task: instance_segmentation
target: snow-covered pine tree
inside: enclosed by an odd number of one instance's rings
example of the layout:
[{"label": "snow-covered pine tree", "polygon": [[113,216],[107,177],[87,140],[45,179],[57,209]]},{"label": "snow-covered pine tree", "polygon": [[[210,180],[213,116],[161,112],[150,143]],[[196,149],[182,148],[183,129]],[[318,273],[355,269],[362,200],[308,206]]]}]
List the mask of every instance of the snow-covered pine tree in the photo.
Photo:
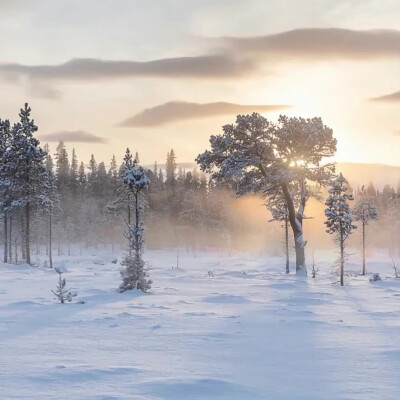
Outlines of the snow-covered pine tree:
[{"label": "snow-covered pine tree", "polygon": [[27,264],[31,264],[30,238],[30,228],[31,212],[32,208],[43,203],[44,189],[45,161],[46,153],[40,146],[40,141],[33,136],[38,128],[30,118],[31,109],[26,102],[24,107],[20,112],[20,122],[15,124],[11,131],[11,137],[9,150],[3,155],[4,161],[2,166],[5,174],[10,183],[10,188],[13,198],[10,207],[14,209],[19,209],[23,210],[21,221],[23,220],[24,252]]},{"label": "snow-covered pine tree", "polygon": [[346,184],[347,182],[341,173],[333,182],[332,186],[329,190],[329,195],[325,203],[327,207],[325,211],[326,219],[325,224],[327,227],[327,233],[336,235],[336,241],[338,242],[340,249],[340,285],[344,286],[344,274],[345,252],[345,242],[348,237],[356,227],[353,223],[353,217],[348,202],[349,200],[353,200],[353,195],[346,193],[348,189]]},{"label": "snow-covered pine tree", "polygon": [[91,188],[95,185],[97,173],[97,163],[93,154],[91,154],[91,157],[89,161],[89,165],[88,170],[89,168],[89,173],[87,179],[88,184],[89,188]]},{"label": "snow-covered pine tree", "polygon": [[67,191],[68,187],[70,171],[70,165],[66,148],[64,142],[60,141],[56,149],[55,157],[56,161],[56,169],[57,185],[61,191]]},{"label": "snow-covered pine tree", "polygon": [[73,293],[70,288],[69,290],[66,286],[66,279],[62,277],[62,272],[60,268],[56,267],[57,268],[54,268],[58,275],[58,281],[55,292],[52,289],[52,292],[60,302],[62,304],[66,303],[67,302],[71,302],[74,296],[75,298],[76,294],[77,293]]},{"label": "snow-covered pine tree", "polygon": [[3,259],[6,264],[8,261],[8,257],[9,241],[11,241],[11,237],[9,237],[8,220],[9,208],[11,200],[10,191],[10,182],[7,176],[5,162],[5,153],[9,150],[11,135],[10,122],[7,120],[4,121],[0,120],[0,200],[0,214],[4,224],[4,255]]},{"label": "snow-covered pine tree", "polygon": [[[255,113],[251,115],[239,115],[236,120],[236,124],[224,125],[222,135],[214,135],[210,137],[211,151],[206,151],[198,156],[196,160],[200,165],[202,170],[211,173],[214,179],[233,181],[236,185],[238,195],[242,195],[252,192],[262,193],[267,199],[274,198],[279,191],[283,193],[288,210],[288,215],[294,238],[296,254],[296,272],[306,273],[305,260],[305,248],[306,242],[303,236],[303,222],[306,203],[310,193],[307,187],[307,182],[314,182],[324,186],[328,184],[334,174],[334,164],[322,164],[322,160],[326,157],[333,156],[336,151],[336,140],[331,129],[324,125],[320,118],[305,119],[280,116],[276,125],[259,114]],[[297,210],[294,199],[296,194],[290,190],[291,185],[298,189],[299,205]]]},{"label": "snow-covered pine tree", "polygon": [[143,233],[144,227],[140,217],[143,211],[142,195],[142,191],[148,187],[150,183],[143,168],[135,162],[130,163],[128,158],[125,169],[124,183],[132,193],[134,201],[134,215],[135,219],[134,226],[130,224],[128,226],[129,231],[127,235],[129,239],[129,243],[131,251],[124,257],[122,265],[126,268],[121,272],[122,280],[120,287],[121,292],[134,289],[138,289],[144,292],[150,289],[152,281],[147,277],[149,277],[146,265],[143,259],[144,246]]},{"label": "snow-covered pine tree", "polygon": [[362,263],[362,275],[366,275],[366,227],[370,221],[378,219],[378,214],[377,209],[374,203],[373,197],[368,194],[367,190],[363,186],[360,193],[356,199],[352,212],[355,220],[361,222],[362,228],[362,252],[363,256]]},{"label": "snow-covered pine tree", "polygon": [[175,153],[173,149],[171,149],[171,151],[167,153],[166,168],[166,179],[165,184],[168,190],[172,192],[176,191],[175,190],[176,184],[176,172],[177,168],[176,157]]},{"label": "snow-covered pine tree", "polygon": [[47,169],[44,178],[44,186],[42,199],[40,207],[44,212],[47,218],[47,232],[48,248],[49,264],[50,268],[53,268],[53,223],[54,217],[60,213],[60,197],[57,184],[56,177],[52,169]]},{"label": "snow-covered pine tree", "polygon": [[74,148],[72,151],[70,170],[69,173],[70,188],[71,192],[71,196],[74,201],[76,201],[78,194],[79,183],[78,178],[78,162],[75,150]]}]

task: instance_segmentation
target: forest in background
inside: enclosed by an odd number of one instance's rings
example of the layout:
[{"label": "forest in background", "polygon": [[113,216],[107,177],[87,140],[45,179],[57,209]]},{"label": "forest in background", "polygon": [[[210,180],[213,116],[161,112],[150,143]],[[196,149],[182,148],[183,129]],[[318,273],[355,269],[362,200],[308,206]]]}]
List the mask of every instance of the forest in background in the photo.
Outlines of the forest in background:
[{"label": "forest in background", "polygon": [[[93,154],[87,165],[79,159],[74,149],[68,154],[65,144],[60,141],[53,154],[47,143],[42,149],[35,135],[37,128],[30,116],[30,110],[27,105],[20,113],[21,121],[12,127],[7,120],[0,121],[1,137],[1,217],[3,228],[1,233],[5,260],[16,263],[27,259],[27,250],[32,256],[49,253],[49,243],[53,242],[53,252],[58,255],[75,253],[89,247],[105,247],[126,249],[128,245],[124,232],[125,227],[132,217],[132,196],[123,181],[125,161],[118,163],[115,154],[108,163],[97,161]],[[167,248],[180,247],[193,250],[211,249],[240,250],[250,249],[265,250],[278,254],[283,246],[275,246],[283,241],[282,222],[267,223],[272,219],[260,196],[250,195],[237,199],[235,183],[218,181],[196,168],[189,170],[179,167],[176,153],[171,149],[166,156],[165,168],[159,168],[156,162],[152,168],[145,168],[150,182],[149,188],[143,194],[143,217],[146,227],[146,246],[150,248]],[[366,188],[368,195],[373,198],[379,212],[379,220],[373,224],[368,236],[370,247],[388,248],[391,254],[398,254],[400,238],[400,184],[395,187],[388,184],[377,190],[371,181]],[[332,246],[329,235],[321,235],[324,203],[311,199],[306,209],[305,227],[309,241],[308,248]],[[123,160],[132,155],[139,164],[140,154],[127,149]],[[358,247],[359,234],[356,230],[349,244]],[[351,189],[357,199],[361,189],[357,187]],[[326,197],[323,190],[321,197]]]}]

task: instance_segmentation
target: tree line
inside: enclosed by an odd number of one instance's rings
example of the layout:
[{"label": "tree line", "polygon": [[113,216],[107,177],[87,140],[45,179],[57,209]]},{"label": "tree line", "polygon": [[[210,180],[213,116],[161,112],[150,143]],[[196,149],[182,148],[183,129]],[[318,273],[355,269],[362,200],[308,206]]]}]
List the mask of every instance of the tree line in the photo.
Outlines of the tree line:
[{"label": "tree line", "polygon": [[[310,198],[322,199],[321,190],[331,185],[337,177],[334,164],[323,161],[336,153],[336,140],[331,129],[323,124],[320,118],[307,119],[282,117],[275,123],[256,113],[246,116],[238,116],[235,124],[224,125],[222,134],[210,136],[211,148],[198,156],[197,161],[200,166],[200,172],[195,168],[190,172],[178,167],[176,155],[173,149],[167,153],[165,168],[160,168],[155,162],[153,168],[145,168],[146,176],[151,183],[143,192],[140,207],[147,225],[146,240],[148,246],[161,247],[196,243],[196,236],[213,231],[213,245],[226,244],[232,241],[235,231],[240,241],[241,230],[227,210],[237,196],[255,194],[261,197],[270,211],[273,220],[284,222],[286,229],[286,271],[289,272],[289,227],[293,234],[297,271],[304,270],[306,240],[303,233],[303,223],[306,218],[306,207]],[[123,228],[133,224],[135,216],[134,195],[126,183],[126,166],[133,162],[139,163],[139,154],[126,150],[122,163],[118,165],[114,155],[109,163],[97,162],[93,154],[87,165],[78,160],[75,150],[68,154],[65,144],[60,141],[53,156],[47,144],[42,147],[35,135],[38,129],[31,117],[31,108],[26,104],[19,114],[20,121],[12,125],[8,120],[0,120],[0,205],[3,224],[4,262],[25,261],[32,264],[32,253],[35,247],[38,254],[44,246],[51,266],[53,252],[70,254],[73,247],[123,246],[131,249]],[[370,183],[366,188],[351,190],[357,198],[363,193],[376,206],[382,222],[387,221],[395,232],[393,241],[398,234],[400,187],[395,189],[387,185],[380,192]]]},{"label": "tree line", "polygon": [[[132,191],[124,184],[126,164],[133,160],[139,162],[139,154],[126,150],[122,163],[118,165],[114,155],[109,163],[97,162],[93,154],[87,165],[79,160],[74,149],[68,154],[65,144],[60,141],[53,156],[47,143],[42,148],[39,141],[35,136],[38,128],[31,116],[31,108],[26,104],[20,112],[20,121],[12,125],[8,120],[0,120],[0,216],[3,223],[4,262],[17,262],[24,261],[33,265],[32,254],[45,250],[51,265],[53,252],[59,255],[71,252],[73,247],[92,247],[121,245],[127,248],[129,243],[123,233],[126,222],[131,223],[134,217],[134,201]],[[216,184],[203,173],[195,169],[188,171],[178,167],[175,153],[172,148],[167,154],[165,168],[160,168],[156,163],[145,171],[151,184],[143,195],[143,210],[149,228],[147,242],[154,247],[174,245],[191,230],[194,235],[206,229],[211,230],[224,241],[229,236],[224,205],[234,197],[229,185]]]}]

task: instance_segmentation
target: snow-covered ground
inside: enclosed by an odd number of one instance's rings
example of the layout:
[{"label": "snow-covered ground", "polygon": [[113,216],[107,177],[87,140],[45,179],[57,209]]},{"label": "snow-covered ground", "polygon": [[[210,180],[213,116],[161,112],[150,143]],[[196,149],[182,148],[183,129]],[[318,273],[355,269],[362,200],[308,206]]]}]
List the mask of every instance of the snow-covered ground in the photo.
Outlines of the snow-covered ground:
[{"label": "snow-covered ground", "polygon": [[[128,293],[120,294],[115,291],[120,281],[119,264],[112,264],[113,254],[102,254],[56,258],[56,265],[65,265],[67,284],[79,292],[74,304],[56,304],[51,293],[58,281],[55,271],[0,263],[0,399],[53,400],[121,400],[144,399],[197,400],[201,399],[258,400],[306,400],[321,399],[400,400],[400,279],[394,279],[388,260],[377,256],[368,270],[381,273],[382,281],[370,283],[367,277],[350,277],[346,287],[331,284],[338,279],[331,275],[332,262],[318,263],[320,271],[317,279],[284,275],[283,259],[259,254],[182,253],[176,270],[176,251],[149,251],[145,254],[152,266],[153,292],[148,294]],[[349,264],[350,269],[359,270],[361,265]],[[317,262],[326,256],[319,252]]]}]

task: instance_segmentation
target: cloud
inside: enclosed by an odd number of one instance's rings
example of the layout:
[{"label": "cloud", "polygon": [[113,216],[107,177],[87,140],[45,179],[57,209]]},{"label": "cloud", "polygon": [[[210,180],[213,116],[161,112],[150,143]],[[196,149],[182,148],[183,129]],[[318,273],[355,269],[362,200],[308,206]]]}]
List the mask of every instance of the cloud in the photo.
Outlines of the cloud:
[{"label": "cloud", "polygon": [[[356,30],[332,28],[299,29],[263,36],[214,38],[210,42],[218,45],[217,53],[188,57],[181,57],[158,59],[147,61],[121,60],[114,61],[91,58],[79,58],[55,65],[30,65],[14,63],[0,63],[0,74],[3,79],[14,82],[37,82],[78,81],[94,81],[123,78],[173,78],[218,79],[246,77],[256,74],[261,71],[260,66],[268,60],[269,65],[294,59],[315,60],[331,60],[342,59],[355,60],[384,58],[395,58],[400,56],[400,30]],[[50,98],[56,96],[48,86],[42,86],[38,94],[43,96],[47,90]]]},{"label": "cloud", "polygon": [[370,101],[379,102],[400,102],[400,91],[399,91],[397,92],[396,92],[381,96],[372,98],[371,97]]},{"label": "cloud", "polygon": [[79,131],[63,131],[42,135],[40,136],[40,140],[44,142],[46,141],[51,142],[56,142],[60,141],[69,142],[92,143],[105,143],[106,139],[85,131],[77,130]]},{"label": "cloud", "polygon": [[252,71],[255,67],[252,62],[220,54],[221,55],[206,55],[194,57],[180,57],[141,62],[135,61],[109,61],[97,59],[74,59],[60,65],[39,65],[33,66],[18,64],[0,64],[0,73],[8,80],[17,81],[24,78],[43,80],[92,80],[133,77],[194,78],[220,78],[244,75]]},{"label": "cloud", "polygon": [[219,39],[225,45],[230,47],[233,51],[246,52],[252,52],[274,56],[281,56],[293,58],[330,59],[364,59],[386,57],[398,57],[400,54],[400,31],[396,30],[356,30],[332,28],[310,28],[308,29],[298,29],[271,35],[247,37],[230,37]]},{"label": "cloud", "polygon": [[223,102],[207,103],[203,104],[187,102],[172,101],[161,105],[146,109],[122,122],[119,126],[128,127],[150,127],[159,126],[178,121],[199,118],[206,118],[219,115],[234,115],[242,113],[261,112],[267,112],[280,110],[291,107],[287,105],[245,105]]}]

